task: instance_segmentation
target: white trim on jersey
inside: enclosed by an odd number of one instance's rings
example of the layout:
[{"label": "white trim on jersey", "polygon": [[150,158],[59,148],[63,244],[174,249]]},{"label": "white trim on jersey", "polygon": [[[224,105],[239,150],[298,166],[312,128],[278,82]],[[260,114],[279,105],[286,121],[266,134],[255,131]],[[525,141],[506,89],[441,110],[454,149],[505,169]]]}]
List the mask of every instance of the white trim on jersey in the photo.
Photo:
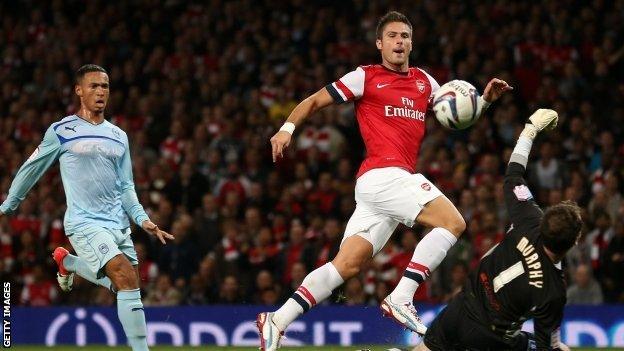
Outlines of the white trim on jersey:
[{"label": "white trim on jersey", "polygon": [[365,79],[365,72],[361,67],[357,67],[356,69],[346,74],[338,80],[327,86],[328,89],[333,98],[339,102],[344,102],[358,99],[363,96]]},{"label": "white trim on jersey", "polygon": [[340,80],[352,93],[355,99],[359,98],[363,95],[365,80],[365,71],[361,67],[357,67],[354,71],[350,72],[343,76]]},{"label": "white trim on jersey", "polygon": [[430,75],[427,72],[420,68],[417,69],[419,70],[426,75],[429,80],[431,87],[431,96],[430,94],[431,98],[440,87],[439,83]]}]

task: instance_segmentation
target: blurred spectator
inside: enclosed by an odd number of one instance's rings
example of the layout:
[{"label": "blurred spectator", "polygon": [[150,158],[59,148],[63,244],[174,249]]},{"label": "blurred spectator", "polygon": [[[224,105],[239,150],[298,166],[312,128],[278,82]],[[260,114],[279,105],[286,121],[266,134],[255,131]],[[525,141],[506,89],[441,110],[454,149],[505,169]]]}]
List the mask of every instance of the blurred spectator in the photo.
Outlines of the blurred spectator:
[{"label": "blurred spectator", "polygon": [[290,274],[291,278],[290,282],[287,286],[286,293],[284,297],[285,299],[291,296],[298,288],[302,283],[308,272],[306,269],[304,264],[300,262],[295,262],[290,268]]},{"label": "blurred spectator", "polygon": [[205,282],[198,273],[191,277],[190,281],[189,288],[184,298],[184,305],[204,305],[209,303],[209,301],[206,292],[207,287]]},{"label": "blurred spectator", "polygon": [[603,255],[603,290],[605,294],[605,301],[613,303],[624,303],[624,279],[622,279],[622,272],[624,272],[624,217],[619,217],[616,221],[614,228],[614,235]]},{"label": "blurred spectator", "polygon": [[282,261],[283,259],[283,265],[286,269],[282,278],[283,283],[288,284],[292,281],[291,271],[287,269],[292,266],[297,262],[301,262],[306,266],[308,271],[314,261],[314,253],[313,248],[305,239],[304,233],[305,234],[303,225],[299,219],[296,219],[292,221],[288,244],[284,247]]},{"label": "blurred spectator", "polygon": [[361,281],[357,276],[348,280],[345,284],[344,290],[345,304],[348,305],[359,305],[366,304],[366,295],[363,289],[363,285]]},{"label": "blurred spectator", "polygon": [[261,298],[258,304],[265,305],[269,305],[273,306],[278,304],[280,296],[278,289],[274,288],[269,288],[271,289],[266,289],[261,291]]},{"label": "blurred spectator", "polygon": [[585,242],[590,251],[591,267],[598,277],[600,277],[602,272],[601,262],[601,258],[606,250],[613,235],[613,229],[611,225],[611,219],[608,213],[602,209],[596,211],[594,214],[594,219],[596,228],[588,233],[585,239]]},{"label": "blurred spectator", "polygon": [[138,268],[141,286],[142,290],[146,291],[153,286],[159,274],[159,269],[158,265],[147,257],[146,247],[143,243],[139,242],[135,242],[135,249],[139,263]]},{"label": "blurred spectator", "polygon": [[111,294],[110,290],[105,288],[97,288],[94,293],[93,304],[97,306],[107,307],[116,306],[116,299],[114,294]]},{"label": "blurred spectator", "polygon": [[17,237],[19,241],[16,246],[17,256],[16,254],[15,266],[24,281],[30,281],[33,277],[33,268],[39,266],[43,259],[43,249],[35,239],[31,231],[27,230]]},{"label": "blurred spectator", "polygon": [[451,270],[450,285],[444,294],[443,301],[446,302],[450,300],[454,295],[461,291],[468,275],[468,268],[465,264],[460,262],[455,264]]},{"label": "blurred spectator", "polygon": [[32,268],[32,272],[30,281],[26,283],[22,290],[20,301],[21,304],[31,306],[50,306],[55,302],[58,297],[58,292],[55,280],[49,277],[44,271],[41,265],[36,265]]},{"label": "blurred spectator", "polygon": [[0,218],[0,251],[1,257],[0,262],[2,262],[2,269],[0,273],[7,274],[12,270],[15,259],[14,251],[13,246],[13,237],[10,233],[8,226],[8,220],[4,215],[3,218]]},{"label": "blurred spectator", "polygon": [[391,292],[391,290],[387,283],[383,281],[377,281],[375,287],[375,292],[374,294],[369,301],[369,304],[375,306],[379,306],[379,305]]},{"label": "blurred spectator", "polygon": [[188,212],[193,213],[201,204],[202,198],[202,194],[206,193],[208,189],[208,184],[203,175],[196,170],[193,164],[186,162],[180,168],[180,172],[176,175],[171,183],[166,186],[165,191],[168,195],[174,206],[181,205],[185,207]]},{"label": "blurred spectator", "polygon": [[219,271],[217,270],[217,266],[216,259],[211,255],[207,255],[199,264],[198,274],[203,283],[207,286],[205,291],[206,297],[209,302],[215,302],[219,283]]},{"label": "blurred spectator", "polygon": [[590,267],[586,265],[581,265],[577,267],[574,277],[574,284],[569,287],[567,291],[567,304],[588,304],[590,305],[599,304],[603,303],[603,297],[601,288],[597,281],[593,278]]},{"label": "blurred spectator", "polygon": [[191,230],[192,220],[189,215],[184,215],[174,222],[171,230],[175,235],[174,240],[163,247],[160,258],[160,266],[164,272],[170,273],[172,279],[183,278],[188,279],[196,269],[198,260],[198,256],[196,248],[190,237],[189,231]]},{"label": "blurred spectator", "polygon": [[220,286],[220,289],[218,303],[221,304],[239,304],[243,302],[242,294],[241,293],[238,279],[232,275],[227,275],[224,279]]},{"label": "blurred spectator", "polygon": [[316,252],[316,257],[317,257],[314,268],[319,267],[332,260],[338,252],[342,238],[342,229],[337,218],[327,218],[324,226],[322,236],[317,243]]},{"label": "blurred spectator", "polygon": [[194,230],[192,231],[193,241],[197,248],[198,254],[202,257],[214,249],[217,244],[221,239],[221,231],[219,230],[220,222],[220,215],[218,209],[219,209],[217,201],[213,194],[204,194],[202,198],[202,205],[200,209],[198,209],[193,220]]},{"label": "blurred spectator", "polygon": [[323,215],[327,215],[331,213],[335,209],[336,205],[336,201],[339,194],[333,189],[332,182],[332,178],[331,174],[327,172],[324,172],[319,175],[318,188],[309,194],[308,201],[315,204]]},{"label": "blurred spectator", "polygon": [[272,274],[266,270],[261,270],[256,277],[253,301],[254,304],[275,305],[280,301],[281,297],[280,285],[276,283],[274,279]]},{"label": "blurred spectator", "polygon": [[277,270],[278,259],[281,249],[280,245],[273,242],[272,238],[272,234],[269,227],[263,227],[256,236],[253,237],[254,244],[252,245],[247,254],[249,263],[254,269],[258,270],[264,268],[273,271]]},{"label": "blurred spectator", "polygon": [[487,212],[482,214],[481,226],[480,229],[473,238],[473,241],[476,247],[481,251],[478,259],[480,259],[485,252],[490,249],[492,245],[501,241],[503,237],[503,233],[498,226],[498,221],[495,213],[491,212]]},{"label": "blurred spectator", "polygon": [[533,183],[538,185],[540,189],[549,189],[561,188],[563,181],[563,170],[560,161],[554,158],[554,154],[553,145],[547,141],[541,144],[539,150],[539,159],[533,165],[529,178]]},{"label": "blurred spectator", "polygon": [[149,290],[147,296],[144,301],[147,306],[173,306],[179,304],[181,299],[181,295],[179,291],[172,285],[171,278],[167,273],[161,273],[158,277],[155,284],[154,288]]}]

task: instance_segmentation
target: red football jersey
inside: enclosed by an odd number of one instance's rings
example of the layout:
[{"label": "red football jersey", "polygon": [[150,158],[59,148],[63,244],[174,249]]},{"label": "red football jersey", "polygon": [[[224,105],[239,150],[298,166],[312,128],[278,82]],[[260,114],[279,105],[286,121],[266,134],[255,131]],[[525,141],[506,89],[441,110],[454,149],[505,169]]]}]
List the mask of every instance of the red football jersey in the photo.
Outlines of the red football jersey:
[{"label": "red football jersey", "polygon": [[374,168],[393,167],[400,167],[414,174],[421,143],[425,133],[425,119],[431,97],[440,86],[433,78],[420,68],[411,68],[405,73],[393,71],[381,65],[370,65],[359,67],[326,87],[336,102],[354,101],[356,116],[367,151],[367,155],[358,172],[357,177]]}]

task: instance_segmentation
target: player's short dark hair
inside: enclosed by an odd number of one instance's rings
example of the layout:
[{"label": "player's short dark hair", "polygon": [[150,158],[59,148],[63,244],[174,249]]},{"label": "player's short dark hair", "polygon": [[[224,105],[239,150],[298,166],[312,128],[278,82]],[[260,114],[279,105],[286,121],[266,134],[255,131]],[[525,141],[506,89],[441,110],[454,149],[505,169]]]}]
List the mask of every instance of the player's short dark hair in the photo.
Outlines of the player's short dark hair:
[{"label": "player's short dark hair", "polygon": [[574,201],[564,201],[556,205],[550,207],[546,210],[542,219],[540,229],[544,242],[544,246],[557,255],[563,255],[576,244],[582,228],[583,222],[581,216],[581,209]]},{"label": "player's short dark hair", "polygon": [[92,72],[102,72],[106,74],[108,74],[108,72],[102,67],[98,65],[92,64],[86,64],[82,66],[76,71],[75,77],[76,83],[79,83],[86,74]]},{"label": "player's short dark hair", "polygon": [[408,18],[403,14],[399,12],[395,11],[390,11],[380,18],[376,30],[376,35],[377,39],[381,39],[383,34],[383,30],[388,23],[397,22],[401,22],[406,24],[412,31],[412,25]]}]

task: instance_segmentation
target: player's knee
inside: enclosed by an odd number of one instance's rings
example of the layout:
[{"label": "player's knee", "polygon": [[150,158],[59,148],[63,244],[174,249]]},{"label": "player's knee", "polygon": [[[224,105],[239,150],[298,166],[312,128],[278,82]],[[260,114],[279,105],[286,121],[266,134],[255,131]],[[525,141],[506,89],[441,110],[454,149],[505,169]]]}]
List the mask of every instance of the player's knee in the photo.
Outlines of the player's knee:
[{"label": "player's knee", "polygon": [[138,283],[134,272],[131,268],[130,270],[121,270],[116,274],[116,278],[114,280],[111,276],[111,279],[118,290],[130,290],[138,288]]},{"label": "player's knee", "polygon": [[127,290],[134,289],[138,288],[138,283],[135,271],[132,266],[127,259],[118,258],[116,257],[110,261],[107,265],[106,270],[107,274],[111,280],[116,290]]},{"label": "player's knee", "polygon": [[346,265],[346,266],[344,270],[344,275],[342,274],[340,275],[344,278],[350,278],[360,273],[361,269],[358,265]]},{"label": "player's knee", "polygon": [[461,215],[458,215],[453,217],[449,222],[447,230],[448,230],[454,235],[459,238],[465,230],[466,228],[466,223],[464,219]]},{"label": "player's knee", "polygon": [[346,280],[360,273],[361,268],[361,264],[353,260],[349,260],[335,259],[332,263],[342,278]]}]

